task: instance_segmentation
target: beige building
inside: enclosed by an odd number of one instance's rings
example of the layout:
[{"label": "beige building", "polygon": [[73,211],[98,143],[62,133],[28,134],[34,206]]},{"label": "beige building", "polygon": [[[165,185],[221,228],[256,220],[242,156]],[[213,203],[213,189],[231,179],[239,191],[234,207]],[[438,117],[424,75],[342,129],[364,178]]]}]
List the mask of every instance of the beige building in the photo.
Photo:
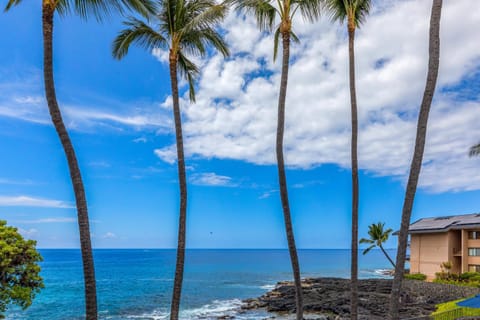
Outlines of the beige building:
[{"label": "beige building", "polygon": [[433,279],[436,272],[441,272],[441,264],[444,262],[451,262],[452,266],[451,272],[460,273],[471,271],[480,272],[480,214],[467,214],[469,215],[447,216],[421,219],[410,225],[409,232],[411,238],[410,243],[410,273],[425,273],[429,279]]}]

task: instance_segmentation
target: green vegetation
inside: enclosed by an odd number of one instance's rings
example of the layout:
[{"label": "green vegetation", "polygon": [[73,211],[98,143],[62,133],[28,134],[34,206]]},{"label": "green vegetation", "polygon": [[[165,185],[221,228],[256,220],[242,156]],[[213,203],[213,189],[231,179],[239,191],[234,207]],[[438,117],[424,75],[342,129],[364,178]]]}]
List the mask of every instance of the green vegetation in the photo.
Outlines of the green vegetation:
[{"label": "green vegetation", "polygon": [[461,307],[457,305],[457,303],[467,299],[460,299],[456,300],[447,302],[437,305],[437,310],[431,314],[434,320],[445,320],[456,319],[457,317],[470,316],[480,316],[480,309],[475,308]]},{"label": "green vegetation", "polygon": [[404,279],[415,280],[425,281],[427,277],[425,274],[417,273],[413,274],[406,274],[404,275]]},{"label": "green vegetation", "polygon": [[436,277],[433,282],[447,284],[452,284],[461,286],[480,287],[480,273],[476,272],[467,272],[460,274],[461,275],[448,272],[442,271],[436,273]]},{"label": "green vegetation", "polygon": [[44,286],[43,281],[39,274],[40,270],[38,263],[42,258],[35,248],[37,241],[30,240],[26,240],[18,233],[17,228],[6,225],[6,221],[0,219],[0,319],[4,318],[4,314],[9,304],[15,304],[24,309],[28,308],[31,304],[34,297]]},{"label": "green vegetation", "polygon": [[377,246],[378,246],[389,261],[395,269],[395,264],[388,254],[384,249],[382,244],[386,242],[393,230],[391,229],[384,230],[385,223],[378,222],[377,224],[370,224],[368,233],[370,237],[369,239],[365,238],[360,239],[360,244],[370,244],[370,246],[363,251],[364,256],[372,249]]}]

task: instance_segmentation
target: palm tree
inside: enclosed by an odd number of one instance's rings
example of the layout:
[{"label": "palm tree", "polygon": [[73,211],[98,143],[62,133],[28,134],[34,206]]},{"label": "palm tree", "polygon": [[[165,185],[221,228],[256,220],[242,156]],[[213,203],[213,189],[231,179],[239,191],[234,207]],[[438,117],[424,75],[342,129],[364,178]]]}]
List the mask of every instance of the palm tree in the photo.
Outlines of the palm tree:
[{"label": "palm tree", "polygon": [[[63,120],[56,96],[53,71],[53,28],[54,16],[56,12],[62,15],[69,13],[72,7],[77,15],[85,18],[91,13],[98,19],[114,10],[121,10],[125,7],[146,13],[153,8],[148,0],[42,0],[42,16],[43,48],[44,52],[43,63],[45,94],[51,119],[66,155],[75,196],[78,220],[83,268],[85,289],[86,311],[86,319],[91,320],[97,319],[97,306],[95,272],[91,244],[87,202],[80,170],[73,146]],[[5,11],[16,5],[20,4],[23,0],[8,0]]]},{"label": "palm tree", "polygon": [[370,10],[371,0],[327,0],[326,5],[328,10],[332,16],[332,20],[338,20],[341,22],[347,21],[347,28],[349,40],[349,73],[350,89],[351,111],[351,125],[352,129],[351,136],[351,155],[352,177],[352,228],[351,251],[351,319],[357,319],[358,315],[358,218],[359,196],[358,166],[357,153],[358,120],[357,113],[357,105],[355,81],[355,62],[354,47],[355,31],[365,20]]},{"label": "palm tree", "polygon": [[469,156],[471,157],[480,155],[480,143],[478,144],[477,144],[471,147],[469,152]]},{"label": "palm tree", "polygon": [[[293,20],[295,13],[299,10],[303,18],[312,22],[317,20],[321,11],[321,0],[233,0],[239,10],[244,12],[253,14],[256,18],[258,27],[262,31],[272,31],[275,27],[274,39],[274,51],[273,55],[275,60],[277,55],[279,39],[281,34],[283,48],[281,82],[278,103],[278,113],[276,141],[276,152],[280,190],[281,200],[284,218],[286,233],[294,278],[296,295],[296,314],[297,320],[303,319],[303,297],[301,285],[300,269],[298,259],[293,230],[291,219],[283,152],[283,145],[285,118],[285,104],[288,78],[290,51],[290,40],[299,41],[292,29]],[[280,21],[278,25],[275,26],[275,19],[277,15]]]},{"label": "palm tree", "polygon": [[124,24],[128,27],[119,33],[113,44],[113,54],[115,58],[120,59],[126,55],[131,44],[134,43],[150,51],[154,48],[169,49],[169,67],[172,93],[178,164],[178,174],[180,189],[180,205],[178,239],[176,266],[170,319],[174,320],[178,319],[184,267],[186,234],[187,188],[179,96],[177,73],[184,77],[188,82],[191,103],[195,101],[194,82],[199,72],[198,67],[186,55],[203,56],[207,55],[207,46],[211,45],[225,57],[230,54],[226,44],[220,35],[214,28],[223,20],[227,12],[226,4],[216,4],[214,0],[159,0],[157,11],[148,18],[152,24],[130,17]]},{"label": "palm tree", "polygon": [[369,239],[365,238],[360,239],[360,244],[370,244],[370,246],[363,251],[364,256],[372,249],[378,246],[389,261],[395,269],[395,265],[392,259],[384,249],[382,244],[386,242],[393,230],[391,228],[384,230],[385,223],[378,222],[377,224],[370,224],[368,233],[370,237]]},{"label": "palm tree", "polygon": [[408,230],[419,176],[421,168],[424,150],[428,118],[429,113],[436,85],[439,66],[440,44],[440,23],[442,4],[442,0],[433,0],[430,23],[429,40],[429,58],[427,79],[418,119],[415,146],[413,158],[411,164],[409,178],[407,184],[405,197],[402,212],[401,225],[398,238],[398,245],[395,272],[392,288],[390,306],[390,316],[392,320],[399,320],[399,301],[405,265],[408,236]]}]

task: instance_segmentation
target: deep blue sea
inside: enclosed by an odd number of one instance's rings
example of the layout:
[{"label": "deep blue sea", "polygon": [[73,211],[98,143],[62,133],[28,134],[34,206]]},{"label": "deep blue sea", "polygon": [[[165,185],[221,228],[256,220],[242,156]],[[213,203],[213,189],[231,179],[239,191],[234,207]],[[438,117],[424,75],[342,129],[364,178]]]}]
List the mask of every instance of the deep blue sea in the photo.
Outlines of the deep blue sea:
[{"label": "deep blue sea", "polygon": [[[187,250],[183,290],[181,304],[181,319],[212,319],[227,314],[237,319],[265,319],[269,315],[263,312],[255,313],[240,313],[241,300],[258,296],[273,288],[277,281],[292,279],[288,250]],[[154,249],[110,250],[105,249],[94,251],[100,319],[117,320],[131,319],[148,320],[167,319],[174,273],[175,257],[175,250]],[[84,312],[84,299],[80,250],[51,250],[39,250],[45,260],[41,263],[45,287],[35,300],[31,307],[25,311],[12,307],[7,314],[7,319],[50,320],[66,320],[81,319]],[[350,270],[350,250],[320,249],[318,250],[299,250],[302,277],[338,277],[349,278]],[[360,253],[360,278],[375,278],[382,277],[380,270],[390,268],[389,263],[379,250],[373,250],[364,256]],[[388,251],[394,257],[395,251]]]}]

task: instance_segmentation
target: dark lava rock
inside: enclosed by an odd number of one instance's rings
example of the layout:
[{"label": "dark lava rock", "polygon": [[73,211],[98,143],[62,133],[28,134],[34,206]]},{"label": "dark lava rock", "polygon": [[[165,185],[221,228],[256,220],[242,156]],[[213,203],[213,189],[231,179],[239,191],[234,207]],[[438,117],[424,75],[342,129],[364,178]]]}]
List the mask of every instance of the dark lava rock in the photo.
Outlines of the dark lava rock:
[{"label": "dark lava rock", "polygon": [[[401,296],[401,305],[400,310],[401,318],[412,318],[426,316],[435,310],[435,305],[441,303],[466,297],[480,293],[480,288],[465,287],[412,280],[404,280]],[[335,278],[316,278],[303,280],[302,285],[304,297],[304,309],[305,313],[322,315],[326,319],[348,319],[350,308],[350,280]],[[368,279],[359,281],[359,319],[372,320],[382,320],[387,318],[392,280],[388,279]],[[256,299],[250,299],[245,301],[244,309],[252,309],[265,308],[268,312],[283,313],[295,313],[295,291],[292,282],[279,282],[275,289]]]}]

